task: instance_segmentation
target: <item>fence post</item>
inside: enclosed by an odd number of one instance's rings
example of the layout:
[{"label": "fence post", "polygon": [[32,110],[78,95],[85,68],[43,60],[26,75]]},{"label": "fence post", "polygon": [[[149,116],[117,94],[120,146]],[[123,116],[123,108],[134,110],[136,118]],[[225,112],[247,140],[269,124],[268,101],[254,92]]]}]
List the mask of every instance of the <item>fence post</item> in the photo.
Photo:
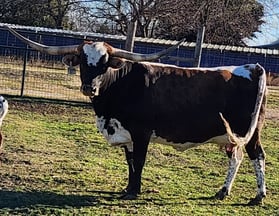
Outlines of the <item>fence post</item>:
[{"label": "fence post", "polygon": [[24,61],[22,75],[21,88],[20,97],[22,97],[24,92],[25,77],[26,73],[27,56],[28,54],[28,45],[26,45],[26,48],[24,50]]},{"label": "fence post", "polygon": [[201,57],[202,51],[202,47],[204,36],[205,30],[205,26],[202,26],[202,27],[198,29],[196,44],[194,56],[194,67],[200,67]]},{"label": "fence post", "polygon": [[136,31],[137,25],[137,21],[132,21],[132,19],[128,25],[128,27],[127,34],[125,44],[125,50],[130,51],[132,52],[134,48],[134,43]]}]

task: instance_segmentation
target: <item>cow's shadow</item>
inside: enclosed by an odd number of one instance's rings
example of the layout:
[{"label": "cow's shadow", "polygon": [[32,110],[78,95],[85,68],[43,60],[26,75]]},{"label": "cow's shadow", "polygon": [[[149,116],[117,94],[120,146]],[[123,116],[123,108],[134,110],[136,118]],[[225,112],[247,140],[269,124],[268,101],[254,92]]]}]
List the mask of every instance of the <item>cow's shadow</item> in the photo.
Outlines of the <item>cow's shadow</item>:
[{"label": "cow's shadow", "polygon": [[89,195],[69,194],[61,194],[53,192],[43,191],[30,191],[24,192],[3,190],[0,193],[0,208],[14,209],[19,208],[27,208],[38,205],[47,206],[58,207],[63,207],[67,206],[80,208],[79,207],[93,206],[97,205],[101,202],[107,201],[115,199],[121,195],[116,192],[99,191],[95,191]]},{"label": "cow's shadow", "polygon": [[[4,209],[2,208],[13,210],[19,209],[30,208],[37,206],[46,206],[55,208],[72,207],[77,208],[93,206],[106,206],[118,205],[117,202],[109,202],[116,199],[119,200],[121,193],[117,192],[105,191],[98,191],[94,190],[89,192],[90,195],[82,195],[74,193],[72,194],[60,194],[55,192],[43,191],[24,191],[26,192],[2,190],[0,193],[0,209]],[[161,205],[161,201],[153,198],[150,200],[136,200],[137,205],[144,204],[149,201],[153,202],[155,204]],[[188,202],[185,201],[178,203],[171,199],[169,200],[164,197],[165,203],[164,205],[168,205],[179,204],[183,205]],[[197,198],[188,199],[190,200],[210,200],[215,199],[212,197],[201,197]],[[212,205],[219,205],[216,203],[212,203]]]}]

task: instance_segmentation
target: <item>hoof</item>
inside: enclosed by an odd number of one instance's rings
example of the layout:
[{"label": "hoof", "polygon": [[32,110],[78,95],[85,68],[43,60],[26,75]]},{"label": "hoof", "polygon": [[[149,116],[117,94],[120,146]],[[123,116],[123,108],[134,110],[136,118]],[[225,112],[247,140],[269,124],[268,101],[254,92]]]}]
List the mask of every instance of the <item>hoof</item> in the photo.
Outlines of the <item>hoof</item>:
[{"label": "hoof", "polygon": [[265,195],[257,195],[255,198],[251,199],[247,205],[251,206],[262,205],[263,203],[263,197],[264,199]]},{"label": "hoof", "polygon": [[136,200],[138,196],[136,195],[138,194],[132,194],[127,193],[123,194],[121,197],[120,195],[120,199],[125,200]]},{"label": "hoof", "polygon": [[122,196],[121,194],[120,199],[125,200],[134,200],[138,198],[138,194],[140,193],[139,190],[135,190],[131,189],[128,185],[128,187],[121,191]]},{"label": "hoof", "polygon": [[215,194],[215,199],[223,200],[228,194],[227,190],[225,189],[227,188],[222,188],[220,191]]},{"label": "hoof", "polygon": [[119,192],[123,195],[126,194],[128,192],[128,188],[127,190],[126,188],[121,191]]}]

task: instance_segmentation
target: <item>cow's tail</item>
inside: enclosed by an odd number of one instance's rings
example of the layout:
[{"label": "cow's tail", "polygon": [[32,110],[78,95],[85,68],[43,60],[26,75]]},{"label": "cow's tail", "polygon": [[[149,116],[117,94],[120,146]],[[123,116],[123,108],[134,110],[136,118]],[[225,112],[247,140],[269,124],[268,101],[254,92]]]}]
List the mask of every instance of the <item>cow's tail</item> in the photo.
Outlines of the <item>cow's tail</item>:
[{"label": "cow's tail", "polygon": [[258,84],[258,92],[255,105],[254,110],[251,116],[251,123],[248,131],[245,136],[246,137],[241,137],[234,133],[233,132],[227,120],[223,117],[222,113],[219,113],[222,120],[226,129],[228,137],[230,143],[236,146],[243,146],[247,144],[252,137],[254,133],[257,126],[258,121],[260,113],[262,102],[263,104],[263,99],[265,95],[266,91],[266,74],[264,68],[258,64],[256,64],[256,66],[254,70],[256,70],[261,73],[260,74]]}]

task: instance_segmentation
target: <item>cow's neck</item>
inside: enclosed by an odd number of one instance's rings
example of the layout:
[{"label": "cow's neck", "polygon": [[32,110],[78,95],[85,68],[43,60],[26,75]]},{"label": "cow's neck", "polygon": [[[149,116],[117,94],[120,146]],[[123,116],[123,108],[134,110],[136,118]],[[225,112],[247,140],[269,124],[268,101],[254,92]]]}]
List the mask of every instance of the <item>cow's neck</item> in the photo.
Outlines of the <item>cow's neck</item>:
[{"label": "cow's neck", "polygon": [[112,85],[112,84],[126,75],[132,70],[132,63],[130,62],[126,62],[124,66],[122,68],[118,69],[116,69],[108,68],[106,72],[105,73],[98,76],[93,80],[93,84],[95,91],[95,96],[97,96],[99,95]]}]

